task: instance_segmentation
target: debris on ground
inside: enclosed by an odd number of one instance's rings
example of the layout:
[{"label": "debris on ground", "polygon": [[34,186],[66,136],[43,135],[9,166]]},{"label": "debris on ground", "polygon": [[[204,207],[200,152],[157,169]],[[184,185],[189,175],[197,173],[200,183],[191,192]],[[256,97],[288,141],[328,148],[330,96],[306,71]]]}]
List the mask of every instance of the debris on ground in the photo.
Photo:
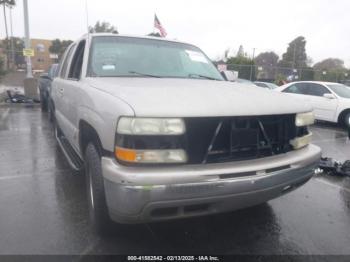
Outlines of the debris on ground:
[{"label": "debris on ground", "polygon": [[40,103],[40,100],[36,99],[29,98],[22,94],[18,92],[12,92],[11,90],[7,90],[6,92],[8,97],[5,101],[5,102],[10,103],[27,103],[31,104],[36,103]]},{"label": "debris on ground", "polygon": [[325,158],[321,158],[320,162],[319,167],[324,173],[329,175],[344,176],[350,176],[350,160],[348,160],[343,163],[335,160],[331,158],[323,157]]}]

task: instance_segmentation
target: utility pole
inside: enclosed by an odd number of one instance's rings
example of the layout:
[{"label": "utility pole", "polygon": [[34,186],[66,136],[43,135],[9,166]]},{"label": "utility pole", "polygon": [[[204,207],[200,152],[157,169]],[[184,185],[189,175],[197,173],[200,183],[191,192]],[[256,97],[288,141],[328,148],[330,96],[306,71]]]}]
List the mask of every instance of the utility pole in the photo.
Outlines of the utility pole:
[{"label": "utility pole", "polygon": [[293,69],[295,69],[295,65],[296,53],[296,43],[294,43],[293,48],[294,46],[293,57]]},{"label": "utility pole", "polygon": [[250,73],[250,81],[252,81],[253,73],[254,63],[255,53],[255,49],[257,48],[253,48],[253,52],[252,61]]},{"label": "utility pole", "polygon": [[[24,18],[25,36],[25,47],[26,49],[30,49],[30,39],[29,24],[28,5],[28,4],[27,0],[23,0]],[[29,56],[26,57],[27,71],[27,78],[33,78],[32,71],[31,57]]]},{"label": "utility pole", "polygon": [[11,69],[10,68],[10,63],[9,48],[9,44],[8,31],[6,10],[6,6],[7,2],[5,1],[1,1],[1,3],[3,6],[3,12],[5,25],[6,41],[6,47],[5,45],[6,51],[6,62],[7,70]]},{"label": "utility pole", "polygon": [[[33,77],[32,70],[31,58],[29,54],[26,55],[27,69],[27,73],[26,78],[24,81],[24,93],[26,97],[34,99],[39,99],[39,96],[37,79]],[[26,50],[31,48],[30,43],[29,22],[28,8],[28,4],[27,0],[23,0],[24,17],[25,37],[25,46]]]},{"label": "utility pole", "polygon": [[10,6],[10,26],[11,42],[11,53],[12,67],[15,68],[15,54],[13,34],[13,29],[12,12],[12,6]]}]

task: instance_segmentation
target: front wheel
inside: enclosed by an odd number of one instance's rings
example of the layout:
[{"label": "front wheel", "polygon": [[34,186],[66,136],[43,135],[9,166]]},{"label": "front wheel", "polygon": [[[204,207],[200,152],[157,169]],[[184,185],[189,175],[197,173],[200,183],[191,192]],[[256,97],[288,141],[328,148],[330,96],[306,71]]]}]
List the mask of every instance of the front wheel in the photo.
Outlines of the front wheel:
[{"label": "front wheel", "polygon": [[102,173],[101,161],[101,157],[95,145],[91,143],[89,143],[85,151],[85,165],[86,181],[87,197],[88,201],[90,218],[94,229],[97,233],[104,235],[109,233],[113,224],[109,216],[105,195],[104,184]]}]

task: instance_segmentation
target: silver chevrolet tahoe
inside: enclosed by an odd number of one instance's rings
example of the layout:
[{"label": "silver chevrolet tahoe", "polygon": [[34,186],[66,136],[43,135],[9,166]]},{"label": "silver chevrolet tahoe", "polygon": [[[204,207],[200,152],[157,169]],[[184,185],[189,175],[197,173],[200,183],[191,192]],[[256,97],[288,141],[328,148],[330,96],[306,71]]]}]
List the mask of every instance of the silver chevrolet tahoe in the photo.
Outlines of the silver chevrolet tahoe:
[{"label": "silver chevrolet tahoe", "polygon": [[313,175],[321,154],[320,149],[310,143],[311,137],[308,127],[314,120],[311,106],[290,99],[284,94],[241,83],[230,82],[228,73],[221,74],[203,52],[192,44],[158,38],[125,36],[109,34],[90,34],[73,43],[66,51],[61,63],[59,75],[53,83],[49,112],[54,119],[57,141],[68,161],[74,169],[85,172],[90,215],[95,229],[102,233],[107,231],[111,221],[119,223],[140,223],[221,213],[260,204],[289,192],[307,182]]}]

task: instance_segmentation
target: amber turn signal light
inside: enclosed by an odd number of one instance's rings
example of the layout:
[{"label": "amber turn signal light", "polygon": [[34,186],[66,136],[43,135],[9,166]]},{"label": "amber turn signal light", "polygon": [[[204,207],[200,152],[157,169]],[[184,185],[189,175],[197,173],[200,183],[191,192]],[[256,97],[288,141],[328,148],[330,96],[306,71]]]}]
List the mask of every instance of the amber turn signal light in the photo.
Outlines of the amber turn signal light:
[{"label": "amber turn signal light", "polygon": [[135,150],[128,149],[117,147],[115,149],[115,154],[116,158],[122,161],[129,162],[134,162],[136,161],[136,157],[137,155]]}]

